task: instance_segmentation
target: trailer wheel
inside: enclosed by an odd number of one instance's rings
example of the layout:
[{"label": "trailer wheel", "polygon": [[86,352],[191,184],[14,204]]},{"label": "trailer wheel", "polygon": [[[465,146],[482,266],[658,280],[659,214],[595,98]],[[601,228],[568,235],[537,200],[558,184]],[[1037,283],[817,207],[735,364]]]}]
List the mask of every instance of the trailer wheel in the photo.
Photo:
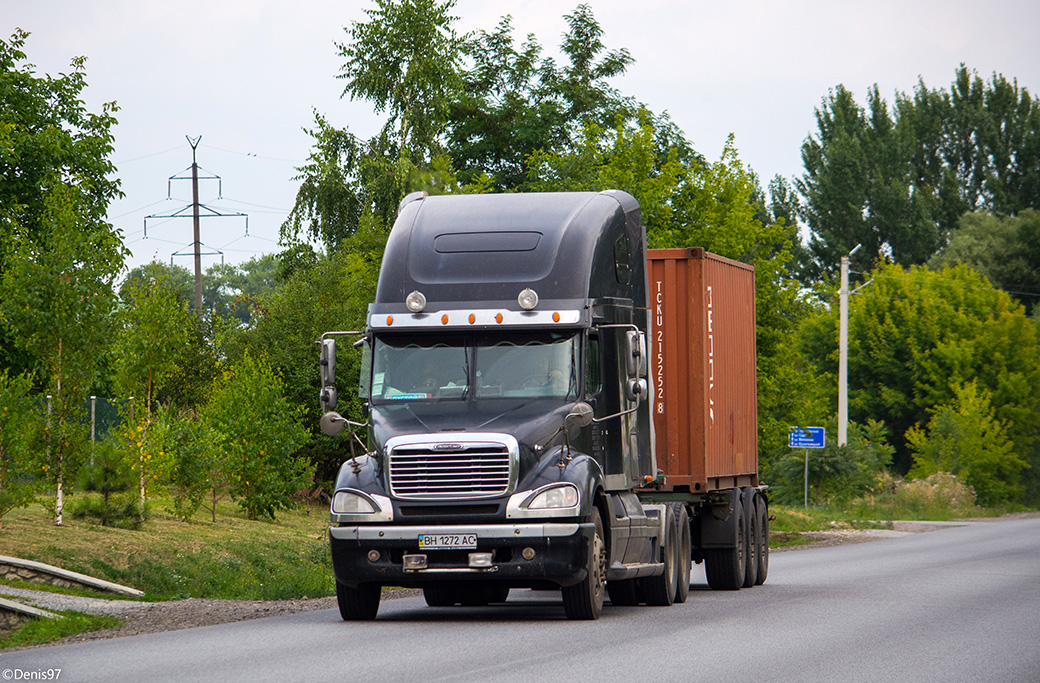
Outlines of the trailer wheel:
[{"label": "trailer wheel", "polygon": [[378,612],[381,593],[381,587],[377,584],[361,584],[355,589],[336,582],[337,601],[341,617],[344,621],[360,621],[373,620]]},{"label": "trailer wheel", "polygon": [[733,491],[738,498],[734,505],[733,513],[737,515],[736,524],[737,528],[733,548],[718,548],[705,550],[705,571],[709,586],[714,590],[737,590],[743,586],[746,570],[746,525],[739,491]]},{"label": "trailer wheel", "polygon": [[612,580],[607,583],[607,592],[611,600],[612,605],[617,606],[635,606],[640,604],[640,593],[639,593],[636,579],[626,579],[622,580]]},{"label": "trailer wheel", "polygon": [[606,560],[606,548],[603,538],[603,527],[599,510],[594,506],[592,510],[591,518],[595,528],[593,537],[590,541],[587,554],[587,576],[576,585],[564,587],[562,591],[565,612],[568,619],[575,620],[597,620],[601,614],[605,593]]},{"label": "trailer wheel", "polygon": [[688,598],[692,565],[691,555],[692,557],[690,519],[684,505],[676,504],[676,522],[678,533],[678,578],[674,602],[680,604],[685,602]]},{"label": "trailer wheel", "polygon": [[422,589],[424,598],[428,606],[433,607],[446,607],[453,606],[459,602],[459,598],[458,591],[454,585],[436,585],[432,586],[427,586]]},{"label": "trailer wheel", "polygon": [[674,509],[670,505],[665,507],[665,516],[664,525],[666,532],[665,546],[662,550],[664,570],[660,575],[647,577],[640,579],[647,606],[669,606],[673,604],[677,588],[679,570],[678,531],[676,526]]},{"label": "trailer wheel", "polygon": [[763,584],[766,580],[768,574],[769,556],[769,520],[768,505],[764,495],[759,494],[755,496],[756,502],[755,508],[757,516],[759,520],[759,537],[760,549],[758,555],[758,569],[756,581],[757,586]]},{"label": "trailer wheel", "polygon": [[742,500],[745,518],[746,546],[745,576],[743,582],[743,587],[753,587],[757,583],[760,543],[759,520],[756,510],[755,499],[758,493],[749,487],[742,490]]}]

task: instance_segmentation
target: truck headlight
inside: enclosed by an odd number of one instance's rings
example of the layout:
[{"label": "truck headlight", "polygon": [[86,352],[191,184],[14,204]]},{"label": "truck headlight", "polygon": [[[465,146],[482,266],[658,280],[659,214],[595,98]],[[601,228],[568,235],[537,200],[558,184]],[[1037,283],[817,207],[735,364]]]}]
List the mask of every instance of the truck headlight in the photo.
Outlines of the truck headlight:
[{"label": "truck headlight", "polygon": [[578,506],[579,496],[577,487],[568,483],[544,489],[532,496],[522,507],[533,510],[572,508]]},{"label": "truck headlight", "polygon": [[335,493],[332,503],[332,512],[335,514],[374,514],[380,510],[379,506],[369,497],[357,491],[341,490]]}]

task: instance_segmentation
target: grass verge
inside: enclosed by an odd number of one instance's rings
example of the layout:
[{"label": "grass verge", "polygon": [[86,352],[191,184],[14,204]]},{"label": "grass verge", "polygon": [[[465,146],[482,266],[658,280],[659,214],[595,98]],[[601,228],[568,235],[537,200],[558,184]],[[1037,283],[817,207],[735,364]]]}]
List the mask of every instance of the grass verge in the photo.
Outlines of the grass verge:
[{"label": "grass verge", "polygon": [[62,527],[55,526],[43,505],[37,504],[6,514],[0,532],[0,546],[9,555],[50,564],[143,590],[146,600],[166,600],[192,597],[224,599],[263,600],[326,596],[332,594],[334,586],[327,542],[327,507],[317,506],[280,513],[276,522],[248,520],[233,503],[218,507],[216,523],[201,513],[186,523],[163,511],[165,500],[153,500],[150,518],[137,530],[104,527],[82,520],[66,519]]},{"label": "grass verge", "polygon": [[45,644],[76,634],[118,627],[123,623],[120,619],[107,615],[93,615],[76,612],[60,612],[62,618],[48,619],[32,619],[5,637],[0,637],[0,650],[11,648]]}]

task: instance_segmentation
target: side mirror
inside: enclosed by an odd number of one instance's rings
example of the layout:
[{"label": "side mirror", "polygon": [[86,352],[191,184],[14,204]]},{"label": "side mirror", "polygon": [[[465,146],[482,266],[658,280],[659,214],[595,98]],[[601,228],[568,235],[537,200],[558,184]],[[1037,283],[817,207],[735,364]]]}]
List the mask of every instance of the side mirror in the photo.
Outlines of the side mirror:
[{"label": "side mirror", "polygon": [[631,330],[626,333],[626,370],[629,378],[642,377],[647,374],[647,362],[646,339],[644,334],[639,331]]},{"label": "side mirror", "polygon": [[322,382],[323,386],[335,385],[336,363],[336,346],[334,337],[322,340],[321,351],[321,361],[320,359]]},{"label": "side mirror", "polygon": [[582,428],[592,424],[594,415],[593,409],[588,403],[582,402],[576,402],[568,414],[565,418],[565,425],[569,428],[573,427],[578,428]]},{"label": "side mirror", "polygon": [[642,378],[635,378],[627,380],[625,387],[626,398],[631,402],[637,403],[646,397],[648,389],[648,385],[646,379]]},{"label": "side mirror", "polygon": [[324,414],[334,409],[338,400],[338,392],[334,386],[326,386],[321,390],[320,399],[320,405]]},{"label": "side mirror", "polygon": [[337,413],[329,411],[324,413],[320,419],[320,427],[322,432],[329,436],[335,436],[340,434],[343,430],[347,420]]}]

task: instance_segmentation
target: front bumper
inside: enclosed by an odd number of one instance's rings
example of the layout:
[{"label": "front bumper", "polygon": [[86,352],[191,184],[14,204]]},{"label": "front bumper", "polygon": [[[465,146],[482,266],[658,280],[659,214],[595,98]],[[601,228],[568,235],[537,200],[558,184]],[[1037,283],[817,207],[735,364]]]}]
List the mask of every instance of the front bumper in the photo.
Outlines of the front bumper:
[{"label": "front bumper", "polygon": [[[409,587],[420,587],[442,581],[496,581],[512,587],[563,586],[573,585],[585,578],[588,547],[594,534],[594,525],[590,523],[555,522],[545,523],[416,526],[390,525],[335,526],[330,528],[330,543],[334,573],[338,582],[353,587],[363,583]],[[419,550],[419,534],[473,534],[477,536],[477,548],[465,550]],[[406,555],[426,555],[428,565],[425,569],[405,571],[402,558]],[[485,568],[470,568],[468,560],[469,553],[492,553],[492,565]],[[535,552],[529,561],[522,556],[525,548]]]}]

